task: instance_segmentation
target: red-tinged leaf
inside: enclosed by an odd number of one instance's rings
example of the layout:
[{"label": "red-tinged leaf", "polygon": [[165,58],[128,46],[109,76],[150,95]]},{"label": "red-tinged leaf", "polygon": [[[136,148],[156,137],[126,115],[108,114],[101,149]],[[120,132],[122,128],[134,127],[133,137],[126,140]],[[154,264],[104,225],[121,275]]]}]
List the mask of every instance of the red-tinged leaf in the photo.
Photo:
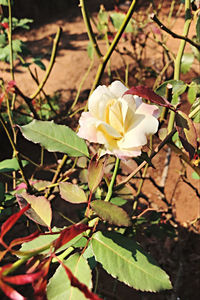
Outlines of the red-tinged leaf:
[{"label": "red-tinged leaf", "polygon": [[47,300],[46,291],[47,281],[47,277],[49,270],[50,265],[52,258],[52,256],[50,256],[47,260],[43,261],[38,267],[38,270],[42,271],[42,276],[32,283],[32,288],[33,286],[34,292],[35,300]]},{"label": "red-tinged leaf", "polygon": [[71,283],[71,286],[78,288],[85,296],[87,299],[94,300],[101,300],[101,298],[97,297],[99,296],[95,294],[90,291],[86,285],[82,283],[76,278],[68,267],[60,260],[54,255],[59,262],[65,270],[66,273]]},{"label": "red-tinged leaf", "polygon": [[3,224],[1,228],[0,241],[1,243],[4,236],[13,226],[17,221],[30,207],[29,203],[28,205],[27,205],[22,209],[18,212],[9,217]]},{"label": "red-tinged leaf", "polygon": [[87,225],[83,224],[75,224],[63,230],[62,231],[60,235],[53,243],[54,247],[55,247],[55,251],[59,248],[67,243],[75,237],[85,231],[89,228]]},{"label": "red-tinged leaf", "polygon": [[9,24],[6,22],[2,22],[1,24],[0,22],[0,27],[1,25],[4,29],[8,29],[9,28]]},{"label": "red-tinged leaf", "polygon": [[184,148],[189,154],[191,160],[194,156],[195,152],[197,149],[197,135],[195,127],[192,120],[184,113],[180,111],[178,111],[175,117],[176,125],[177,132],[178,130],[179,137]]},{"label": "red-tinged leaf", "polygon": [[22,209],[28,202],[31,206],[31,208],[25,213],[27,217],[34,221],[35,222],[43,226],[50,227],[52,218],[52,211],[50,203],[49,199],[48,201],[44,196],[39,196],[39,197],[32,195],[29,194],[25,192],[19,195],[16,195],[19,205]]},{"label": "red-tinged leaf", "polygon": [[16,82],[14,80],[10,80],[12,81],[9,81],[7,85],[6,90],[7,93],[11,91],[12,91],[13,87],[14,89],[16,85]]},{"label": "red-tinged leaf", "polygon": [[164,98],[158,95],[152,90],[149,88],[145,86],[135,86],[137,87],[133,87],[124,93],[124,95],[127,94],[136,95],[140,97],[144,98],[160,106],[166,107],[169,108],[174,108],[169,101],[168,101]]},{"label": "red-tinged leaf", "polygon": [[14,289],[8,285],[4,283],[4,282],[0,280],[0,287],[4,293],[9,299],[14,300],[25,300],[28,299],[24,297],[20,294]]},{"label": "red-tinged leaf", "polygon": [[95,155],[91,160],[89,165],[88,172],[88,185],[91,192],[93,193],[100,183],[104,174],[105,165],[106,159],[105,161],[105,157],[98,159],[97,155]]},{"label": "red-tinged leaf", "polygon": [[13,276],[7,276],[3,277],[3,280],[9,283],[17,285],[22,285],[32,283],[42,276],[43,274],[43,272],[41,271],[39,272],[30,274],[26,274]]},{"label": "red-tinged leaf", "polygon": [[17,245],[19,245],[26,242],[29,242],[36,238],[42,234],[40,231],[35,231],[35,232],[25,237],[23,237],[15,239],[10,243],[9,248],[11,248]]}]

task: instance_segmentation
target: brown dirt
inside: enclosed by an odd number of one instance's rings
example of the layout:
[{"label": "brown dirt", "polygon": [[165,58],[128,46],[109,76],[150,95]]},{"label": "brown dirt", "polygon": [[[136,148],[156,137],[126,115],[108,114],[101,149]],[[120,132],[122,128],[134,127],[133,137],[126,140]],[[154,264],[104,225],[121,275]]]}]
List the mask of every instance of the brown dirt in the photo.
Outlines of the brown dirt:
[{"label": "brown dirt", "polygon": [[[177,240],[172,242],[166,236],[162,244],[157,245],[155,240],[151,239],[143,243],[155,258],[158,258],[163,267],[167,270],[171,277],[173,282],[177,286],[174,294],[166,293],[153,294],[153,295],[133,291],[121,284],[117,284],[117,291],[118,299],[156,299],[160,300],[165,299],[198,300],[200,295],[199,288],[199,270],[197,266],[200,266],[199,253],[199,228],[197,222],[192,223],[200,216],[200,201],[194,187],[200,192],[200,183],[191,178],[192,169],[187,167],[188,180],[192,185],[191,187],[180,178],[182,166],[177,155],[172,154],[165,186],[165,196],[168,203],[172,205],[172,213],[179,227]],[[72,7],[67,13],[68,15],[53,22],[38,26],[30,31],[19,36],[24,41],[28,42],[28,46],[35,55],[44,54],[45,56],[44,62],[47,67],[52,44],[52,38],[55,34],[58,26],[62,26],[63,32],[55,64],[53,69],[44,89],[47,94],[52,95],[56,92],[61,93],[61,99],[60,106],[65,107],[66,103],[73,100],[79,87],[81,81],[90,63],[86,51],[88,39],[84,24],[78,7]],[[30,95],[35,91],[36,87],[31,77],[24,68],[17,66],[17,71],[14,76],[18,86],[25,95]],[[162,200],[161,195],[150,180],[146,180],[143,191],[150,202],[155,209],[162,210],[166,210],[166,205]],[[150,169],[149,175],[153,177],[156,183],[159,184],[162,178],[163,164],[165,160],[167,148],[165,148],[153,159],[153,163],[156,169]],[[146,52],[146,62],[149,66],[159,64],[161,48],[155,46],[153,42],[148,44]],[[93,66],[83,86],[82,99],[86,100],[89,91],[96,73],[98,63],[96,59]],[[122,60],[118,54],[114,53],[111,59],[112,70],[121,70],[123,66]],[[176,22],[174,27],[177,33],[181,34],[184,22],[183,14],[179,18],[173,19]],[[6,65],[1,63],[1,77],[10,81],[10,76]],[[180,42],[169,37],[168,46],[173,48],[173,52],[176,53]],[[184,79],[189,82],[193,76],[199,72],[199,65],[196,63],[193,67],[193,71]],[[100,289],[111,291],[109,286],[107,286],[107,280],[103,280],[100,284]],[[44,77],[44,72],[37,68],[38,76],[40,80]],[[105,53],[105,45],[104,41],[100,41],[101,52]],[[129,82],[130,86],[134,81],[130,72]],[[131,70],[133,62],[127,57],[124,58],[129,62]],[[102,81],[108,83],[108,79],[105,74]],[[153,83],[155,79],[150,78],[145,82]],[[103,272],[99,279],[107,278]],[[110,295],[105,299],[112,299]],[[187,104],[184,106],[187,111]],[[193,27],[190,32],[194,32]],[[125,43],[119,47],[124,47]],[[73,14],[77,17],[72,18]],[[97,16],[94,12],[94,18]],[[142,202],[146,205],[146,201]]]}]

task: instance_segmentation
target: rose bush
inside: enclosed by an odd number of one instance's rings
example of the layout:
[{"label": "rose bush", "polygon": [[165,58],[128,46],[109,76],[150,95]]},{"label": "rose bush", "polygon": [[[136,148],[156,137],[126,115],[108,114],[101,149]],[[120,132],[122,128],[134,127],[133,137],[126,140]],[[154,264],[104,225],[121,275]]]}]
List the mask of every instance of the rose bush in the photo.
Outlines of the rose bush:
[{"label": "rose bush", "polygon": [[104,145],[105,153],[113,154],[122,159],[124,159],[141,155],[141,147],[147,143],[147,137],[157,132],[158,128],[158,121],[159,111],[158,107],[144,103],[140,97],[133,95],[123,95],[129,89],[119,81],[115,81],[109,86],[98,86],[88,99],[88,112],[83,112],[79,121],[80,127],[78,133],[79,137],[86,139],[90,142],[97,143]]}]

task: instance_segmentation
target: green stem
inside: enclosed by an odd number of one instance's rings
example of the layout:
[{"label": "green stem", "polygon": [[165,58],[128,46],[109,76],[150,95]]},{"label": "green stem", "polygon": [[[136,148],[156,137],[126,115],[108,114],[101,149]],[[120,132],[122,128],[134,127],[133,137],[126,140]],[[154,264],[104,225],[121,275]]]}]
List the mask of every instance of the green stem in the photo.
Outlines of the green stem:
[{"label": "green stem", "polygon": [[[184,51],[186,43],[186,41],[185,40],[181,40],[179,48],[175,62],[174,69],[174,80],[178,80],[180,79],[180,75],[181,61]],[[191,22],[190,2],[190,0],[185,0],[185,22],[183,32],[183,36],[186,37],[187,37],[189,30]],[[168,133],[169,131],[170,133],[174,126],[175,112],[171,111],[168,125]]]},{"label": "green stem", "polygon": [[59,27],[57,31],[56,35],[53,42],[53,46],[51,55],[50,62],[45,75],[43,79],[39,85],[36,91],[33,95],[31,95],[30,99],[34,99],[40,93],[49,77],[50,74],[52,70],[55,60],[57,50],[60,38],[62,31],[63,30]]},{"label": "green stem", "polygon": [[104,201],[107,201],[105,202],[109,201],[112,195],[114,183],[116,178],[118,169],[119,167],[120,161],[118,157],[116,159],[115,166],[112,177],[111,181],[109,185],[108,190],[106,197]]},{"label": "green stem", "polygon": [[22,162],[19,154],[16,148],[16,146],[12,139],[8,130],[5,123],[3,118],[2,117],[0,113],[0,121],[2,125],[7,136],[13,150],[13,157],[16,157],[17,160],[19,165],[19,169],[21,173],[23,181],[24,181],[27,186],[27,191],[30,192],[32,191],[32,188],[28,180],[28,179],[25,174]]},{"label": "green stem", "polygon": [[100,58],[102,57],[102,55],[100,51],[99,47],[95,38],[94,32],[93,32],[92,28],[88,14],[87,9],[85,4],[85,0],[80,0],[80,5],[83,18],[84,21],[87,29],[87,32],[89,39],[92,44],[95,51],[99,59]]},{"label": "green stem", "polygon": [[135,7],[136,0],[133,0],[127,13],[125,18],[118,31],[113,41],[104,57],[102,62],[99,66],[93,85],[90,95],[92,93],[99,83],[103,74],[105,68],[107,64],[107,63],[116,47],[125,29],[132,16],[134,9],[134,5]]},{"label": "green stem", "polygon": [[94,56],[93,56],[87,71],[86,72],[82,79],[77,92],[75,100],[73,102],[71,107],[69,111],[71,112],[75,106],[79,98],[80,93],[83,85],[91,70],[94,63]]}]

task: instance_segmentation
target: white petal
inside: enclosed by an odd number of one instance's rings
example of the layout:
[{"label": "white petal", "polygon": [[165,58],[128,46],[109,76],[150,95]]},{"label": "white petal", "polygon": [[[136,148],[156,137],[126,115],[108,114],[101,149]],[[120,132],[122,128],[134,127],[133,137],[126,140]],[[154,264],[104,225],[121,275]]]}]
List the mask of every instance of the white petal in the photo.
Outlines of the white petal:
[{"label": "white petal", "polygon": [[112,84],[108,87],[110,91],[116,99],[117,98],[122,97],[123,95],[128,89],[123,83],[117,80],[117,81],[112,82]]},{"label": "white petal", "polygon": [[155,117],[156,118],[158,118],[160,114],[160,111],[158,107],[154,105],[147,104],[143,102],[142,102],[140,106],[137,108],[136,113],[141,114],[149,114]]},{"label": "white petal", "polygon": [[118,141],[119,148],[121,149],[126,148],[124,149],[129,149],[135,147],[139,147],[146,144],[147,142],[147,136],[153,134],[157,132],[159,123],[157,119],[150,115],[142,115],[138,116],[137,114],[137,126],[135,126],[127,132],[125,136],[122,140]]},{"label": "white petal", "polygon": [[88,108],[90,113],[95,117],[100,120],[103,120],[104,118],[104,114],[106,106],[109,100],[113,98],[113,96],[111,92],[110,93],[109,88],[104,85],[105,86],[98,86],[91,95],[88,100]]}]

